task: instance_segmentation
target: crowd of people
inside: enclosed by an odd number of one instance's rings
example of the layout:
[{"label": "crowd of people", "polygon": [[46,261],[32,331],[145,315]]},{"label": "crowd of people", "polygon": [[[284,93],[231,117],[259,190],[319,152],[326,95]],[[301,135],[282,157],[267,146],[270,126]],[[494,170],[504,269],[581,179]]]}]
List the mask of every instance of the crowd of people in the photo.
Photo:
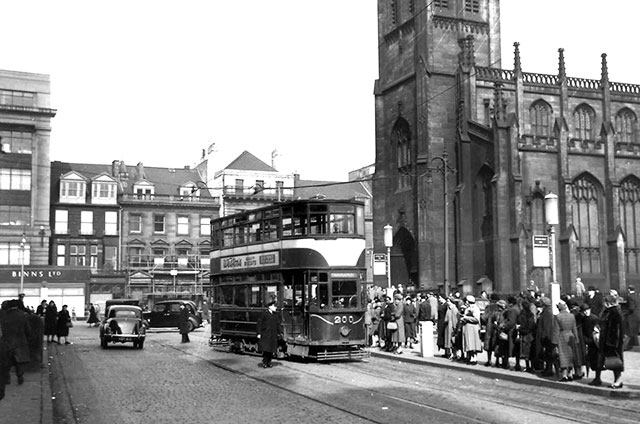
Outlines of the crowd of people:
[{"label": "crowd of people", "polygon": [[24,366],[32,360],[33,346],[41,346],[40,336],[43,330],[48,343],[56,342],[61,345],[64,338],[64,344],[68,344],[69,329],[73,324],[67,305],[58,310],[54,301],[47,302],[43,300],[35,310],[24,305],[24,294],[20,294],[17,299],[5,300],[0,307],[0,401],[5,395],[5,386],[11,382],[10,374],[11,368],[15,370],[18,386],[24,383]]},{"label": "crowd of people", "polygon": [[445,358],[476,366],[479,352],[486,352],[487,360],[484,365],[551,376],[557,375],[560,381],[578,380],[589,376],[589,371],[594,371],[594,377],[589,385],[602,386],[601,373],[605,370],[613,372],[614,380],[610,387],[616,389],[623,387],[624,351],[638,345],[640,311],[637,307],[638,296],[633,286],[629,286],[625,297],[621,297],[615,289],[604,295],[592,286],[585,290],[578,278],[576,286],[579,290],[571,295],[561,295],[554,314],[551,299],[535,290],[526,291],[514,296],[501,296],[497,293],[482,293],[478,299],[471,295],[463,296],[458,292],[446,297],[438,293],[404,294],[402,286],[385,290],[375,287],[370,291],[365,323],[368,345],[401,355],[403,348],[411,348],[418,338],[418,322],[432,320],[437,330],[437,347]]}]

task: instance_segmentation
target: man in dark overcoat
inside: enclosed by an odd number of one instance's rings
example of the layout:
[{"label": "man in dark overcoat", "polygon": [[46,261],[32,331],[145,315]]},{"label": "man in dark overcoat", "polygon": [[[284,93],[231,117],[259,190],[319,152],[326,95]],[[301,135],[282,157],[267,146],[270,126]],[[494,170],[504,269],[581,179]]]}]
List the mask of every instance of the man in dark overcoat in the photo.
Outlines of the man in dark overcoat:
[{"label": "man in dark overcoat", "polygon": [[542,305],[542,310],[538,318],[536,329],[536,337],[535,341],[536,345],[536,350],[540,353],[539,358],[543,363],[538,365],[544,365],[543,376],[549,376],[553,375],[553,365],[554,363],[552,338],[553,334],[553,325],[554,317],[550,298],[546,297],[542,297],[540,301]]},{"label": "man in dark overcoat", "polygon": [[272,365],[272,358],[277,351],[278,343],[278,337],[283,334],[283,330],[280,315],[276,313],[276,301],[270,301],[267,306],[267,310],[262,313],[259,318],[257,324],[258,351],[262,352],[263,358],[261,365],[264,368],[270,368]]},{"label": "man in dark overcoat", "polygon": [[181,343],[190,343],[189,334],[190,327],[189,324],[189,312],[187,308],[184,304],[180,304],[180,314],[178,320],[178,325],[179,331],[182,336]]},{"label": "man in dark overcoat", "polygon": [[10,380],[9,371],[11,366],[15,367],[18,384],[24,383],[24,372],[22,369],[22,365],[30,361],[30,353],[28,341],[30,336],[30,329],[27,314],[20,309],[18,300],[11,300],[5,304],[6,310],[3,314],[1,323],[2,329],[2,335],[7,351],[8,366],[4,368],[2,377],[7,384]]},{"label": "man in dark overcoat", "polygon": [[639,345],[638,334],[640,330],[640,310],[638,304],[638,295],[635,290],[635,287],[631,285],[627,287],[627,293],[626,302],[623,306],[624,321],[626,333],[629,337],[629,342],[624,348],[628,350]]}]

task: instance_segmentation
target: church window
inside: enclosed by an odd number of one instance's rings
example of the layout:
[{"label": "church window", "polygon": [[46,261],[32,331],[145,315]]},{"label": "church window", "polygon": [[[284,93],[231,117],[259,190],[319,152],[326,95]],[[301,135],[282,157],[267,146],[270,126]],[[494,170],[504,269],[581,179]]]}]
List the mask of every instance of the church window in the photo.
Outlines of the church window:
[{"label": "church window", "polygon": [[465,0],[465,12],[478,13],[479,11],[479,0]]},{"label": "church window", "polygon": [[619,207],[621,226],[625,236],[625,255],[626,273],[631,274],[640,275],[640,179],[633,177],[629,177],[622,181],[620,188],[619,203]]},{"label": "church window", "polygon": [[530,203],[530,227],[532,234],[546,234],[546,222],[544,214],[544,198],[542,192],[536,192],[533,196]]},{"label": "church window", "polygon": [[615,126],[617,141],[620,143],[624,143],[628,144],[634,142],[634,130],[636,123],[637,118],[633,111],[627,108],[622,108],[617,114],[615,118]]},{"label": "church window", "polygon": [[601,199],[601,195],[596,182],[592,177],[586,175],[574,181],[572,188],[572,218],[577,234],[577,249],[576,247],[578,274],[597,274],[601,273],[600,223],[599,214]]},{"label": "church window", "polygon": [[396,161],[398,172],[398,189],[402,189],[411,186],[411,180],[410,176],[411,168],[411,134],[409,125],[407,121],[401,118],[400,117],[394,126],[392,133],[392,141],[396,150]]},{"label": "church window", "polygon": [[542,100],[538,100],[531,105],[530,110],[530,117],[532,135],[548,137],[550,133],[550,124],[552,112],[551,108],[548,103]]},{"label": "church window", "polygon": [[584,104],[577,107],[574,112],[574,116],[575,138],[583,140],[593,140],[593,123],[595,115],[594,111],[589,105]]}]

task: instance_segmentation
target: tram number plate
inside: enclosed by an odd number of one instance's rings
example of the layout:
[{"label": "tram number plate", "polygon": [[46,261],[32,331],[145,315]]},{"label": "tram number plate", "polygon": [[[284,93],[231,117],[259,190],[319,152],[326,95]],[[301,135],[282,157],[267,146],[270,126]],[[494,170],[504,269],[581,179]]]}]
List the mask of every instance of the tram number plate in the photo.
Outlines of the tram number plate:
[{"label": "tram number plate", "polygon": [[349,315],[351,316],[335,316],[334,319],[334,324],[338,325],[339,324],[344,324],[348,323],[353,324],[354,320],[353,316]]}]

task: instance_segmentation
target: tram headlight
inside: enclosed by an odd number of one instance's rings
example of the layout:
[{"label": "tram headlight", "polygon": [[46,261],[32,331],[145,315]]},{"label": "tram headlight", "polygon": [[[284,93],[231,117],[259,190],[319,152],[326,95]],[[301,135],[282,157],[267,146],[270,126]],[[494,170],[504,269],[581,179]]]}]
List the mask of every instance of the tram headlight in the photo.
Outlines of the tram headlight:
[{"label": "tram headlight", "polygon": [[346,326],[342,326],[340,329],[340,332],[341,336],[346,337],[348,337],[351,332],[351,328],[350,328]]}]

